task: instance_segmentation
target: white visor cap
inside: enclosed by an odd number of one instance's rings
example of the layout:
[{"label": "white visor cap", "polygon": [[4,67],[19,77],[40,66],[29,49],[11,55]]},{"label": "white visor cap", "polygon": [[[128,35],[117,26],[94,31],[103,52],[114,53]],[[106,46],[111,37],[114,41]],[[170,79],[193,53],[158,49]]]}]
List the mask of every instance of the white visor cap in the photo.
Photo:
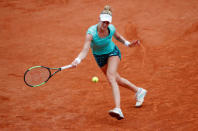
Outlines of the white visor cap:
[{"label": "white visor cap", "polygon": [[100,21],[108,21],[110,24],[112,21],[112,16],[108,14],[100,14]]}]

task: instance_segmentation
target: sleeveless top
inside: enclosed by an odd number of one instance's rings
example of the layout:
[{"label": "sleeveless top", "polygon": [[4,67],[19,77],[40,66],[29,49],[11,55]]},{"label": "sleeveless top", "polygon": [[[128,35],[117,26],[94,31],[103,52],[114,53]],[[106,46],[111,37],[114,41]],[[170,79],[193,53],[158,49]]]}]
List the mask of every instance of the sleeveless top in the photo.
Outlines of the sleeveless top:
[{"label": "sleeveless top", "polygon": [[112,40],[112,36],[114,35],[115,31],[115,27],[111,24],[109,24],[108,28],[110,32],[109,35],[103,38],[100,38],[97,31],[97,24],[92,26],[88,29],[87,34],[91,34],[93,39],[92,38],[91,45],[92,53],[98,55],[108,54],[109,53],[113,51],[115,47],[115,45],[113,41]]}]

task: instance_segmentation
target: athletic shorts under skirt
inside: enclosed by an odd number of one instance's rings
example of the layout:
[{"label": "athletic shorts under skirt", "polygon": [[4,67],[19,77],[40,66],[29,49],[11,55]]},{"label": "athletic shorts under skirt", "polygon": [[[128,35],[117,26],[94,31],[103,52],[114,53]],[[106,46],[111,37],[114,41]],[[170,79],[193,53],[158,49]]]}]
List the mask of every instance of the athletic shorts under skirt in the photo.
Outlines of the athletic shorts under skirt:
[{"label": "athletic shorts under skirt", "polygon": [[99,55],[93,54],[96,61],[99,67],[102,67],[107,64],[108,60],[109,57],[114,56],[119,56],[119,57],[121,61],[121,55],[120,51],[116,45],[114,49],[112,52],[111,52],[107,54]]}]

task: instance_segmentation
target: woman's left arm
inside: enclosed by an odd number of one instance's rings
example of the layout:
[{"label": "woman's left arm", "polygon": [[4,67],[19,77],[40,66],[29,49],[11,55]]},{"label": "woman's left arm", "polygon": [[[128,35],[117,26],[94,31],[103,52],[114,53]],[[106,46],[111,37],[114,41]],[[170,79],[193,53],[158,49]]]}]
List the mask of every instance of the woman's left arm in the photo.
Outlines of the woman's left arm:
[{"label": "woman's left arm", "polygon": [[141,44],[140,43],[140,41],[138,40],[134,40],[131,42],[127,41],[122,35],[120,35],[116,30],[114,34],[115,39],[119,41],[125,45],[131,47],[137,45]]}]

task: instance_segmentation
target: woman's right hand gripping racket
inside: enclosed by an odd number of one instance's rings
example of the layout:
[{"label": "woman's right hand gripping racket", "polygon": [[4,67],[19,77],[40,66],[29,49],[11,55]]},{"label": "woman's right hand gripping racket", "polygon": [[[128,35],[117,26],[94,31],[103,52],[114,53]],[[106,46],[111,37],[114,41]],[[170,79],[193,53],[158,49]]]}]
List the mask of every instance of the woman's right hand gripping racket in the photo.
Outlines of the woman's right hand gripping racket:
[{"label": "woman's right hand gripping racket", "polygon": [[[72,67],[72,65],[66,65],[68,66],[64,66],[59,68],[51,68],[43,66],[35,66],[28,69],[24,74],[24,81],[26,84],[27,85],[31,87],[37,87],[42,85],[46,83],[47,83],[48,80],[57,73],[61,71],[62,70],[67,69]],[[55,70],[53,74],[51,71],[53,70]]]}]

